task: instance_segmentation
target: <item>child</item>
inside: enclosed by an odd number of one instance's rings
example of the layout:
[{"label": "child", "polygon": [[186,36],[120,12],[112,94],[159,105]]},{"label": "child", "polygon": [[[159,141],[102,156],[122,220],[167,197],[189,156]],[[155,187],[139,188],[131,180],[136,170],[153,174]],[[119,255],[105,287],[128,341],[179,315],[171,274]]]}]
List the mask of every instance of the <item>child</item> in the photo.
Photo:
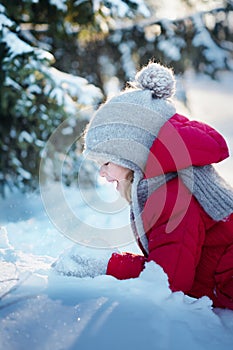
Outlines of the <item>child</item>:
[{"label": "child", "polygon": [[101,162],[100,175],[111,181],[116,181],[118,190],[130,203],[132,228],[143,255],[137,255],[129,253],[113,253],[106,267],[106,273],[120,279],[137,278],[148,261],[154,261],[162,267],[167,274],[172,291],[180,291],[197,298],[206,295],[213,299],[214,306],[233,308],[233,191],[216,172],[211,164],[219,162],[228,157],[228,148],[222,136],[210,126],[196,121],[191,121],[176,112],[171,100],[175,90],[175,82],[172,70],[157,63],[151,63],[138,72],[131,86],[117,96],[112,98],[100,107],[89,124],[85,138],[85,154],[96,161]]}]

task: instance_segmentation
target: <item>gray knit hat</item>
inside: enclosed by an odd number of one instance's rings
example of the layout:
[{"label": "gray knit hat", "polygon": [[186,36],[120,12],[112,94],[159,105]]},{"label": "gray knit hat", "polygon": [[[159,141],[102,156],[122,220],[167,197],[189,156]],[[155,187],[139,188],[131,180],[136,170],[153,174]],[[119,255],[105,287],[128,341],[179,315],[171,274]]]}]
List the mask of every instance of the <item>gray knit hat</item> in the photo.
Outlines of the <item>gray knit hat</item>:
[{"label": "gray knit hat", "polygon": [[172,70],[157,63],[150,63],[137,73],[133,82],[128,84],[131,86],[118,95],[110,99],[98,109],[87,127],[85,138],[85,156],[101,163],[109,161],[129,168],[135,171],[140,169],[143,173],[146,164],[150,148],[164,123],[172,117],[175,113],[175,109],[170,100],[175,91],[175,80]]}]

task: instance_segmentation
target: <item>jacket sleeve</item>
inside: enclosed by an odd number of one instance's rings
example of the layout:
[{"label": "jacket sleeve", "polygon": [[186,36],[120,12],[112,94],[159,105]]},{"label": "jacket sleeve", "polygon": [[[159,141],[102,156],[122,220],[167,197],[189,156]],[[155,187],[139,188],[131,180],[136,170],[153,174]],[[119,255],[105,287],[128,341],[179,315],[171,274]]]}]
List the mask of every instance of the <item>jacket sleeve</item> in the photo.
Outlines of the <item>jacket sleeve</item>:
[{"label": "jacket sleeve", "polygon": [[[168,183],[166,189],[167,193],[165,203],[160,200],[165,185],[152,194],[147,203],[143,213],[145,225],[149,228],[148,234],[149,252],[148,261],[154,261],[160,265],[168,276],[170,287],[172,291],[179,291],[188,292],[193,285],[196,268],[200,259],[201,251],[204,242],[205,234],[205,229],[202,215],[206,215],[198,203],[179,179],[174,179]],[[156,203],[156,209],[152,207],[151,203]],[[160,213],[155,213],[160,209]]]}]

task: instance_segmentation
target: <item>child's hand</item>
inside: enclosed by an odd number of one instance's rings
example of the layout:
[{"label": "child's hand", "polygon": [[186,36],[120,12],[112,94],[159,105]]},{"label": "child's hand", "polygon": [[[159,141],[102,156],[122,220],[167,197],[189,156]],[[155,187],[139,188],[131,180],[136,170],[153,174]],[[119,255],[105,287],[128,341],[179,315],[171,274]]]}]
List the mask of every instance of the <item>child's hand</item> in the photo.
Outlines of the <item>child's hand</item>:
[{"label": "child's hand", "polygon": [[58,259],[52,266],[58,273],[69,276],[81,277],[93,277],[106,274],[108,262],[114,250],[106,250],[94,249],[77,245],[74,245],[69,251],[62,254]]}]

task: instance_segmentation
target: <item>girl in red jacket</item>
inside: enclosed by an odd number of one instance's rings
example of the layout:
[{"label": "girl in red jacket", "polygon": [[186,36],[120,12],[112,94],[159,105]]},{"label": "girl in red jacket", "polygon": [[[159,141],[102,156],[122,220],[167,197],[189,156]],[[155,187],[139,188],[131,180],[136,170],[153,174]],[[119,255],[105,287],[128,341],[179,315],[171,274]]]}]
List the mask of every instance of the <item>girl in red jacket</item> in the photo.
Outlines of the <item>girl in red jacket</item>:
[{"label": "girl in red jacket", "polygon": [[85,139],[85,155],[101,163],[100,174],[111,182],[116,180],[118,191],[130,202],[132,230],[144,255],[137,255],[129,253],[113,253],[108,263],[106,273],[119,279],[136,278],[143,269],[146,262],[153,260],[162,267],[168,276],[170,287],[173,291],[181,291],[193,297],[210,296],[215,306],[233,308],[233,191],[218,174],[211,164],[219,162],[228,157],[228,148],[222,136],[210,126],[196,121],[192,121],[181,115],[177,114],[171,100],[175,90],[175,82],[172,70],[155,63],[151,63],[138,72],[133,83],[122,93],[108,101],[99,108],[89,124]]}]

